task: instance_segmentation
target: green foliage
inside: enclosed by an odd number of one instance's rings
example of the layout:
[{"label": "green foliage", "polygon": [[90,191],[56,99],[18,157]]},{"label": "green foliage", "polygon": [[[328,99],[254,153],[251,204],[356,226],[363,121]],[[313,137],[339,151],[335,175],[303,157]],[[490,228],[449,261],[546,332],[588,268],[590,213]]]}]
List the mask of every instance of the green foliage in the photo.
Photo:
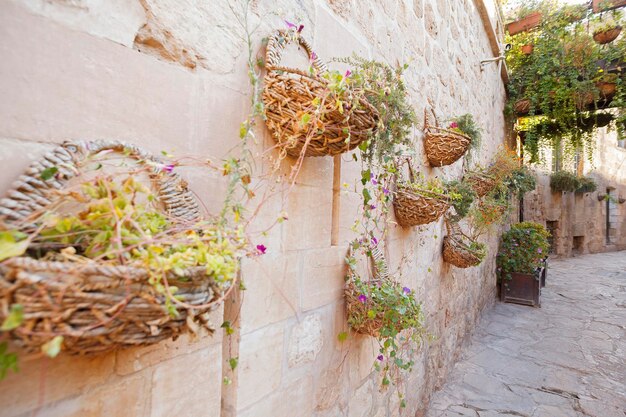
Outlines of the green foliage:
[{"label": "green foliage", "polygon": [[16,354],[8,351],[8,344],[5,342],[0,342],[0,382],[8,375],[8,371],[18,372],[18,358]]},{"label": "green foliage", "polygon": [[27,238],[27,235],[18,231],[13,230],[9,231],[0,231],[0,261],[16,256],[22,255],[27,249],[30,242]]},{"label": "green foliage", "polygon": [[510,273],[514,272],[523,273],[533,273],[540,266],[543,259],[547,256],[549,248],[548,238],[550,234],[542,225],[531,222],[522,222],[512,226],[510,230],[504,233],[497,258],[497,263],[500,273],[505,277],[510,277]]},{"label": "green foliage", "polygon": [[566,171],[559,171],[550,175],[550,186],[553,192],[573,192],[577,190],[580,186],[580,180],[576,175]]},{"label": "green foliage", "polygon": [[535,177],[528,167],[524,166],[523,167],[519,167],[511,172],[509,176],[505,180],[505,185],[509,190],[511,194],[515,195],[520,199],[524,194],[533,190],[536,188],[536,179]]},{"label": "green foliage", "polygon": [[481,140],[481,130],[476,123],[473,118],[472,114],[465,114],[460,116],[453,118],[450,124],[449,128],[463,134],[467,135],[471,140],[471,148],[476,150],[480,148]]},{"label": "green foliage", "polygon": [[579,184],[578,188],[574,191],[577,193],[588,193],[596,191],[597,187],[597,183],[596,182],[593,178],[589,177],[580,177],[578,178],[579,182]]},{"label": "green foliage", "polygon": [[0,328],[1,331],[10,331],[18,327],[22,324],[23,320],[23,306],[20,304],[11,304],[9,314],[7,315]]},{"label": "green foliage", "polygon": [[510,194],[504,183],[500,183],[496,188],[471,207],[468,216],[470,226],[474,237],[480,236],[488,231],[494,226],[503,222],[511,207],[509,195]]},{"label": "green foliage", "polygon": [[57,335],[47,342],[41,347],[42,352],[47,356],[51,358],[55,358],[60,353],[62,346],[63,340],[64,340],[63,336]]},{"label": "green foliage", "polygon": [[378,61],[370,60],[355,55],[348,58],[341,59],[337,61],[353,66],[350,76],[350,85],[354,88],[362,89],[366,99],[379,113],[378,125],[375,133],[361,148],[363,152],[363,157],[367,160],[375,160],[380,164],[388,163],[392,157],[398,155],[401,147],[410,147],[412,129],[416,122],[416,118],[413,107],[409,102],[408,92],[402,78],[403,73],[409,65],[400,66],[393,68],[386,64]]},{"label": "green foliage", "polygon": [[468,215],[468,213],[472,204],[477,197],[476,193],[468,183],[463,181],[454,180],[446,183],[445,187],[446,189],[446,193],[451,203],[455,210],[455,214],[449,217],[454,221],[457,222]]},{"label": "green foliage", "polygon": [[[594,133],[600,124],[596,116],[599,104],[605,106],[610,99],[610,106],[620,109],[625,107],[624,92],[620,66],[615,64],[623,61],[626,54],[625,42],[621,40],[608,45],[598,45],[593,41],[590,29],[595,21],[608,21],[608,14],[594,15],[587,8],[578,6],[555,6],[556,2],[542,2],[538,7],[542,14],[541,26],[532,32],[507,37],[506,42],[514,46],[507,54],[507,65],[510,71],[510,82],[508,87],[512,104],[523,98],[531,101],[530,118],[535,119],[532,123],[518,123],[518,130],[525,130],[524,147],[532,163],[539,162],[541,148],[551,148],[561,142],[565,143],[564,151],[573,154],[586,147],[589,158]],[[609,98],[601,96],[597,84],[608,70],[615,77],[616,91],[614,96]],[[534,45],[533,53],[527,56],[521,52],[521,46],[530,42]],[[621,18],[618,13],[612,22],[618,25]]]},{"label": "green foliage", "polygon": [[379,354],[374,367],[382,373],[383,386],[395,380],[394,376],[400,371],[410,372],[414,363],[413,356],[415,347],[419,346],[426,334],[421,303],[417,302],[412,291],[391,279],[385,279],[378,281],[363,281],[357,274],[355,257],[348,257],[346,261],[352,273],[355,287],[365,308],[358,310],[353,308],[347,322],[355,329],[372,320],[376,320],[382,323],[378,336]]}]

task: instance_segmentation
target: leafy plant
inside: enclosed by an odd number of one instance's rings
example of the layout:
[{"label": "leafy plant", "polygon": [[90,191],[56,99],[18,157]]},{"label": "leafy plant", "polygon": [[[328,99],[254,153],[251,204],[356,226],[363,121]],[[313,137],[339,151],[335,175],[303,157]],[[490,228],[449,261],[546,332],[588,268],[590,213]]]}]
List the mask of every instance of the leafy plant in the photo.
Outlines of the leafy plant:
[{"label": "leafy plant", "polygon": [[511,193],[515,195],[520,199],[524,194],[533,190],[536,188],[536,179],[535,177],[528,167],[524,166],[523,167],[519,167],[511,172],[509,176],[505,180],[505,184]]},{"label": "leafy plant", "polygon": [[[352,255],[345,259],[350,270],[350,277],[356,290],[359,294],[357,302],[361,304],[359,308],[351,308],[348,322],[352,328],[358,329],[374,322],[378,329],[379,354],[375,362],[375,368],[382,373],[382,385],[388,385],[397,380],[399,371],[410,372],[414,364],[413,357],[413,352],[421,343],[426,334],[421,303],[416,301],[413,291],[390,278],[385,278],[374,280],[364,280],[358,275],[356,258]],[[361,245],[357,243],[353,247],[357,248]]]},{"label": "leafy plant", "polygon": [[471,234],[475,240],[479,236],[489,231],[494,225],[501,224],[504,220],[506,215],[510,209],[510,205],[509,192],[504,183],[500,183],[496,188],[471,207],[468,216]]},{"label": "leafy plant", "polygon": [[474,120],[473,116],[470,114],[466,114],[459,116],[452,119],[450,124],[448,127],[449,129],[468,136],[471,140],[471,145],[472,149],[477,149],[480,147],[481,139],[481,130],[478,126]]},{"label": "leafy plant", "polygon": [[579,188],[580,184],[579,178],[576,175],[566,171],[560,171],[553,173],[550,177],[550,186],[553,192],[574,192]]},{"label": "leafy plant", "polygon": [[511,272],[524,273],[533,273],[540,266],[543,259],[548,255],[549,245],[548,239],[550,234],[541,224],[530,222],[522,222],[512,226],[510,230],[503,234],[499,252],[497,256],[497,262],[498,268],[503,277],[510,278]]},{"label": "leafy plant", "polygon": [[589,177],[580,177],[578,178],[579,184],[578,188],[574,191],[577,193],[588,193],[596,191],[597,187],[597,183],[596,182],[593,178]]},{"label": "leafy plant", "polygon": [[448,182],[445,184],[446,194],[455,210],[455,214],[449,217],[451,220],[457,222],[468,215],[468,213],[472,204],[477,197],[476,193],[469,183],[462,181],[454,180]]}]

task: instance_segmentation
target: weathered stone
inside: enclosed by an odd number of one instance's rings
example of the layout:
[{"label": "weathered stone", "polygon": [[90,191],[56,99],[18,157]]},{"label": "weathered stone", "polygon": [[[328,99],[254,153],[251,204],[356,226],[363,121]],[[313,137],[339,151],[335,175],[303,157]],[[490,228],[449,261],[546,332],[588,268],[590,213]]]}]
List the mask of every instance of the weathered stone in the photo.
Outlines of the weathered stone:
[{"label": "weathered stone", "polygon": [[290,368],[298,365],[314,361],[321,350],[324,342],[322,334],[322,325],[319,315],[309,315],[292,328],[290,338],[288,356],[288,361]]}]

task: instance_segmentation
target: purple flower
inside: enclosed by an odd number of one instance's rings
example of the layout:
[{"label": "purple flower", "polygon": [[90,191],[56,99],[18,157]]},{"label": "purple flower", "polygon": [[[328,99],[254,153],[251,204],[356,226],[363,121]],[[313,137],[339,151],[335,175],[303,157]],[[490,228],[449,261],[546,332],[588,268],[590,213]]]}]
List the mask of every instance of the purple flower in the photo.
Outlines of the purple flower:
[{"label": "purple flower", "polygon": [[297,29],[297,33],[299,33],[303,30],[304,26],[305,25],[300,25],[298,26],[286,20],[284,20],[285,23],[289,29]]},{"label": "purple flower", "polygon": [[378,185],[378,181],[374,178],[373,179],[372,177],[371,182],[373,185]]},{"label": "purple flower", "polygon": [[388,195],[390,191],[388,190],[390,189],[384,188],[383,187],[383,191],[384,195]]},{"label": "purple flower", "polygon": [[362,295],[359,295],[358,299],[362,304],[366,303],[367,299],[367,297],[365,295],[361,294]]},{"label": "purple flower", "polygon": [[165,165],[162,169],[165,171],[169,173],[173,172],[175,165],[171,164],[167,164],[169,165]]},{"label": "purple flower", "polygon": [[542,249],[540,248],[538,248],[538,253],[541,254],[542,253]]},{"label": "purple flower", "polygon": [[347,78],[351,76],[352,74],[351,70],[348,69],[345,73],[345,77]]},{"label": "purple flower", "polygon": [[256,246],[256,248],[260,255],[265,254],[267,249],[265,245],[261,244],[260,244]]},{"label": "purple flower", "polygon": [[371,240],[374,245],[377,245],[378,244],[378,240],[374,237],[372,237]]},{"label": "purple flower", "polygon": [[409,295],[411,292],[411,290],[407,287],[403,287],[402,291],[406,294]]},{"label": "purple flower", "polygon": [[311,51],[310,57],[310,61],[314,61],[318,59],[318,58],[317,54],[313,51],[312,53]]},{"label": "purple flower", "polygon": [[378,356],[377,359],[378,361],[382,362],[384,360],[384,356],[382,354]]},{"label": "purple flower", "polygon": [[376,205],[372,205],[374,204],[370,205],[370,209],[372,210],[376,209]]}]

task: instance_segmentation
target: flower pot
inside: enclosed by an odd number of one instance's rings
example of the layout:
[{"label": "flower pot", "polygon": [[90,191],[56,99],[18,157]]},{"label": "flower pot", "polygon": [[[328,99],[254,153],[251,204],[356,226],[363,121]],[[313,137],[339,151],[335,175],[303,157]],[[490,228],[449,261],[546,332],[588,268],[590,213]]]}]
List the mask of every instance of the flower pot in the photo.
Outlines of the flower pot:
[{"label": "flower pot", "polygon": [[622,28],[621,26],[618,26],[609,30],[596,33],[592,36],[595,42],[601,45],[609,43],[613,41],[618,37],[621,32]]},{"label": "flower pot", "polygon": [[515,112],[518,116],[522,116],[527,115],[530,111],[531,106],[531,102],[530,99],[520,99],[514,103],[513,108]]},{"label": "flower pot", "polygon": [[585,110],[586,108],[594,102],[594,95],[592,92],[588,91],[586,92],[578,92],[574,93],[574,98],[576,105],[577,109],[581,111]]},{"label": "flower pot", "polygon": [[610,82],[598,82],[597,81],[596,86],[600,92],[600,97],[604,99],[612,99],[616,91],[616,83]]},{"label": "flower pot", "polygon": [[540,12],[535,12],[515,22],[509,23],[506,28],[510,35],[514,35],[522,32],[527,31],[538,26],[541,22],[541,16],[542,16]]},{"label": "flower pot", "polygon": [[526,44],[521,47],[521,50],[524,55],[528,55],[532,54],[534,47],[534,45],[532,44]]},{"label": "flower pot", "polygon": [[501,301],[511,303],[526,305],[540,308],[541,280],[544,268],[542,266],[539,270],[532,274],[514,272],[510,274],[510,278],[503,277],[501,287]]},{"label": "flower pot", "polygon": [[593,0],[592,5],[593,11],[596,13],[602,11],[608,10],[624,6],[626,6],[626,0]]}]

